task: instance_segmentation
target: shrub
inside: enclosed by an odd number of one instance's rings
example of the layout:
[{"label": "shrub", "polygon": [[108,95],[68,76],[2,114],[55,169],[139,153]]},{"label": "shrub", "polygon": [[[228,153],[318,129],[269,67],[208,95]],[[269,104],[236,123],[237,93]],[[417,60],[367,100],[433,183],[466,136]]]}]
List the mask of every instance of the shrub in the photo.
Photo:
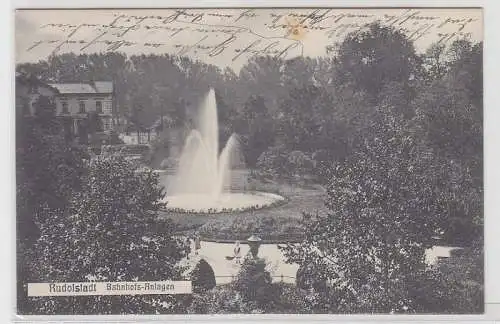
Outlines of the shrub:
[{"label": "shrub", "polygon": [[197,293],[214,288],[216,285],[215,275],[213,270],[211,266],[202,258],[196,265],[191,274],[191,278],[193,287],[193,293]]},{"label": "shrub", "polygon": [[310,156],[303,152],[297,150],[289,152],[282,146],[276,146],[270,148],[259,156],[257,163],[258,172],[261,177],[271,179],[278,179],[303,178],[313,173],[313,161]]},{"label": "shrub", "polygon": [[265,178],[269,178],[274,179],[281,177],[287,177],[290,170],[287,169],[288,151],[282,146],[275,146],[270,148],[264,152],[258,157],[256,165],[258,169],[259,175]]},{"label": "shrub", "polygon": [[266,262],[262,259],[255,259],[247,255],[233,284],[234,289],[239,292],[243,300],[255,304],[260,309],[264,310],[271,306],[273,299],[272,279],[270,274],[266,269]]},{"label": "shrub", "polygon": [[234,290],[231,286],[220,286],[208,291],[206,291],[200,294],[193,294],[193,298],[191,304],[188,308],[188,313],[195,314],[226,314],[243,313],[243,310],[248,308],[238,292]]},{"label": "shrub", "polygon": [[312,309],[306,299],[308,292],[302,291],[292,284],[284,283],[273,283],[273,289],[275,292],[276,299],[273,304],[272,310],[269,312],[276,313],[283,313],[288,314],[292,313],[301,314],[311,313]]}]

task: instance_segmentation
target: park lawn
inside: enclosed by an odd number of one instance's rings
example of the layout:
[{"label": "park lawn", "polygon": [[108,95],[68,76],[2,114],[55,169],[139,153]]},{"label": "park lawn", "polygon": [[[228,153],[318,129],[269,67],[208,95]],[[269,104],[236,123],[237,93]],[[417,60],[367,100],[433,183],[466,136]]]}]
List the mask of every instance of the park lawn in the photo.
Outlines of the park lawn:
[{"label": "park lawn", "polygon": [[258,210],[233,213],[206,214],[196,213],[177,213],[165,211],[160,212],[160,219],[170,219],[176,224],[178,232],[187,232],[198,231],[203,238],[209,240],[230,240],[244,240],[254,233],[267,241],[284,241],[292,239],[300,239],[302,232],[299,222],[304,212],[313,214],[326,212],[324,205],[325,191],[320,185],[296,185],[288,183],[265,182],[253,180],[252,185],[253,190],[277,193],[286,197],[288,202],[277,207],[265,208]]}]

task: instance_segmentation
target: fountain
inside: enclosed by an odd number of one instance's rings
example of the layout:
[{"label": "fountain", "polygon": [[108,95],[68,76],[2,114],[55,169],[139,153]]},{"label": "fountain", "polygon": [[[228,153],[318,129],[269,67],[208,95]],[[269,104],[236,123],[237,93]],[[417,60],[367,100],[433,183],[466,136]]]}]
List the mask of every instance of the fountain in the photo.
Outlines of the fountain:
[{"label": "fountain", "polygon": [[230,187],[233,180],[232,166],[239,158],[239,142],[236,134],[232,134],[219,154],[219,131],[216,99],[214,90],[210,89],[201,107],[197,128],[192,130],[187,138],[179,160],[179,166],[173,179],[167,187],[168,194],[165,198],[167,205],[167,210],[190,212],[209,212],[213,213],[262,208],[284,200],[282,196],[263,192],[233,192]]}]

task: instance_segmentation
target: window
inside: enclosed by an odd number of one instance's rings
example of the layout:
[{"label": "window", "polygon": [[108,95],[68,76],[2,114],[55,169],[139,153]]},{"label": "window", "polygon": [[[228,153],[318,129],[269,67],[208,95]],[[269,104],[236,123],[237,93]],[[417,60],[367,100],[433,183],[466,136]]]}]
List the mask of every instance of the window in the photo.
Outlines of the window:
[{"label": "window", "polygon": [[68,103],[66,102],[62,102],[62,114],[68,114]]},{"label": "window", "polygon": [[96,101],[96,112],[100,114],[102,114],[102,102],[100,101]]},{"label": "window", "polygon": [[80,101],[79,105],[80,113],[84,113],[86,112],[85,103],[84,101]]}]

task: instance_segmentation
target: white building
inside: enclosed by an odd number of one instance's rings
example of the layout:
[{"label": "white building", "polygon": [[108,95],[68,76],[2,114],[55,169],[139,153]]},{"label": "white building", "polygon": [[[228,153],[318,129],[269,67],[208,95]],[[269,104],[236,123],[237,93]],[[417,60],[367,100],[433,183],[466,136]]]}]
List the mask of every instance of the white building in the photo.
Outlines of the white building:
[{"label": "white building", "polygon": [[108,131],[113,129],[113,102],[114,98],[113,83],[110,81],[95,81],[87,83],[64,83],[48,84],[52,87],[58,90],[55,100],[56,104],[56,116],[64,116],[71,117],[73,121],[73,131],[76,135],[82,122],[88,117],[88,113],[95,112],[99,115],[102,122],[103,131]]}]

